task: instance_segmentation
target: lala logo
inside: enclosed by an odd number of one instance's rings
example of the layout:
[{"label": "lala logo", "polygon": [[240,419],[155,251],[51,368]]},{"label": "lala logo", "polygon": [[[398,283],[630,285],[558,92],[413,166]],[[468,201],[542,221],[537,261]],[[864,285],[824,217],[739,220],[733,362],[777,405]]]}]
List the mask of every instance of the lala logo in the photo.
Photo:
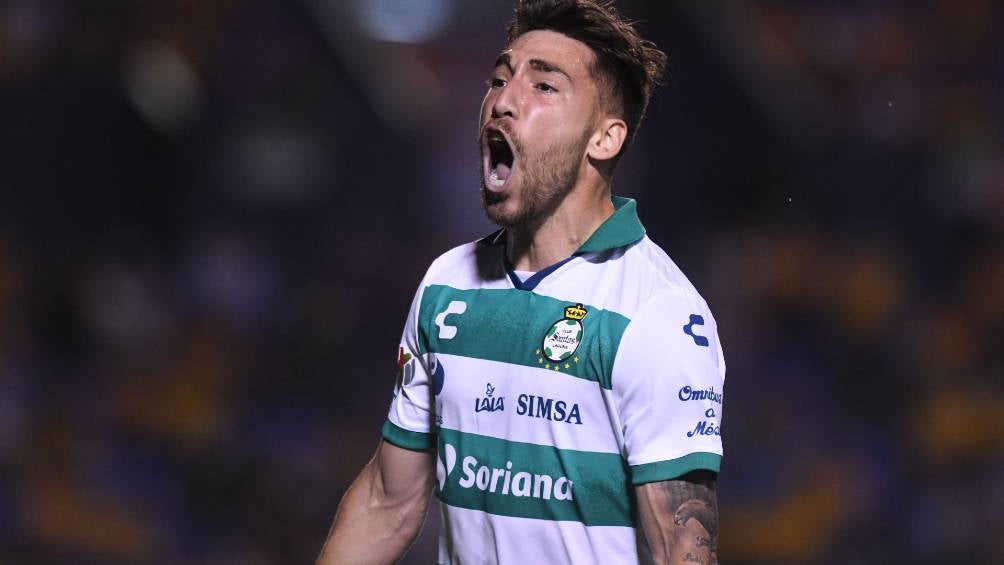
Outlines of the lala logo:
[{"label": "lala logo", "polygon": [[486,393],[486,397],[475,399],[475,412],[487,412],[504,411],[504,396],[494,397],[495,387],[492,386],[491,383],[487,383]]}]

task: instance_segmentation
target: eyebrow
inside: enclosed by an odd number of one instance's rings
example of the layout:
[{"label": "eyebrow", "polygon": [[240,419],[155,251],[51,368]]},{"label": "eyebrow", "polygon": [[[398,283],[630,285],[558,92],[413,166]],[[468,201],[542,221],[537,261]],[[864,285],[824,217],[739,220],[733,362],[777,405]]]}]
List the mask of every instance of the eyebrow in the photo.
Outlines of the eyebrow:
[{"label": "eyebrow", "polygon": [[[530,59],[527,64],[533,69],[541,72],[550,73],[557,73],[562,75],[571,82],[571,76],[558,66],[550,62],[540,59]],[[504,51],[496,60],[493,68],[497,68],[503,66],[507,68],[511,74],[514,72],[511,61],[510,53]]]},{"label": "eyebrow", "polygon": [[505,66],[512,74],[513,70],[511,63],[511,59],[508,52],[502,52],[498,57],[493,65],[493,69],[496,69],[501,66]]},{"label": "eyebrow", "polygon": [[530,67],[541,72],[553,73],[557,73],[565,76],[566,79],[571,80],[571,78],[566,72],[556,65],[552,63],[539,59],[531,59],[528,63]]}]

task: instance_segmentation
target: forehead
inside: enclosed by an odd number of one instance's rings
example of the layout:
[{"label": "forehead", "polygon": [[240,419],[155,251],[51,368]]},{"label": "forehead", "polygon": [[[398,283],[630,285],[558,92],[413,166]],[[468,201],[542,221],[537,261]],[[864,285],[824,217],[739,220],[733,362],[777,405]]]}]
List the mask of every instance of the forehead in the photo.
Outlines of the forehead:
[{"label": "forehead", "polygon": [[508,53],[515,67],[526,61],[533,59],[543,60],[558,66],[574,79],[589,76],[594,57],[592,50],[585,44],[560,33],[548,30],[535,30],[526,33],[517,38],[503,53]]}]

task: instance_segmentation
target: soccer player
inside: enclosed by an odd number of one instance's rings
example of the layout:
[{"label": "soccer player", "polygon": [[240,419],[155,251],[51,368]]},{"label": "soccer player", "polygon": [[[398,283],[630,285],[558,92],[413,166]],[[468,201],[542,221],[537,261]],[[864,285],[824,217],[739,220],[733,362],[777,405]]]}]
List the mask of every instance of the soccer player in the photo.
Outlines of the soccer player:
[{"label": "soccer player", "polygon": [[421,529],[432,493],[442,504],[439,562],[537,564],[716,563],[719,526],[715,488],[722,452],[720,424],[725,367],[714,320],[706,303],[670,258],[646,236],[633,200],[611,196],[611,181],[619,159],[635,134],[666,57],[602,0],[521,0],[508,31],[508,43],[495,62],[482,107],[479,134],[484,209],[500,231],[445,253],[430,266],[414,298],[398,352],[399,377],[377,452],[343,498],[318,564],[393,563],[402,557]]}]

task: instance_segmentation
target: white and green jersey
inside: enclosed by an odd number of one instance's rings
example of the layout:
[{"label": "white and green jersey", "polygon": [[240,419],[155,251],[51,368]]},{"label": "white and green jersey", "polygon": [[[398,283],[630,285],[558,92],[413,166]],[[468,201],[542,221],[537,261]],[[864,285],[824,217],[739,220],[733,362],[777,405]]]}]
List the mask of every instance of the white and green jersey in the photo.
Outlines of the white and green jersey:
[{"label": "white and green jersey", "polygon": [[406,449],[437,451],[436,496],[440,499],[443,519],[439,561],[452,564],[483,563],[613,564],[645,561],[647,552],[636,528],[634,489],[638,484],[671,479],[698,468],[718,471],[722,453],[720,430],[725,364],[714,321],[706,303],[670,258],[646,236],[632,199],[613,198],[617,210],[571,258],[522,281],[507,265],[503,231],[445,253],[431,265],[414,299],[399,350],[399,378],[383,434],[384,440]]}]

